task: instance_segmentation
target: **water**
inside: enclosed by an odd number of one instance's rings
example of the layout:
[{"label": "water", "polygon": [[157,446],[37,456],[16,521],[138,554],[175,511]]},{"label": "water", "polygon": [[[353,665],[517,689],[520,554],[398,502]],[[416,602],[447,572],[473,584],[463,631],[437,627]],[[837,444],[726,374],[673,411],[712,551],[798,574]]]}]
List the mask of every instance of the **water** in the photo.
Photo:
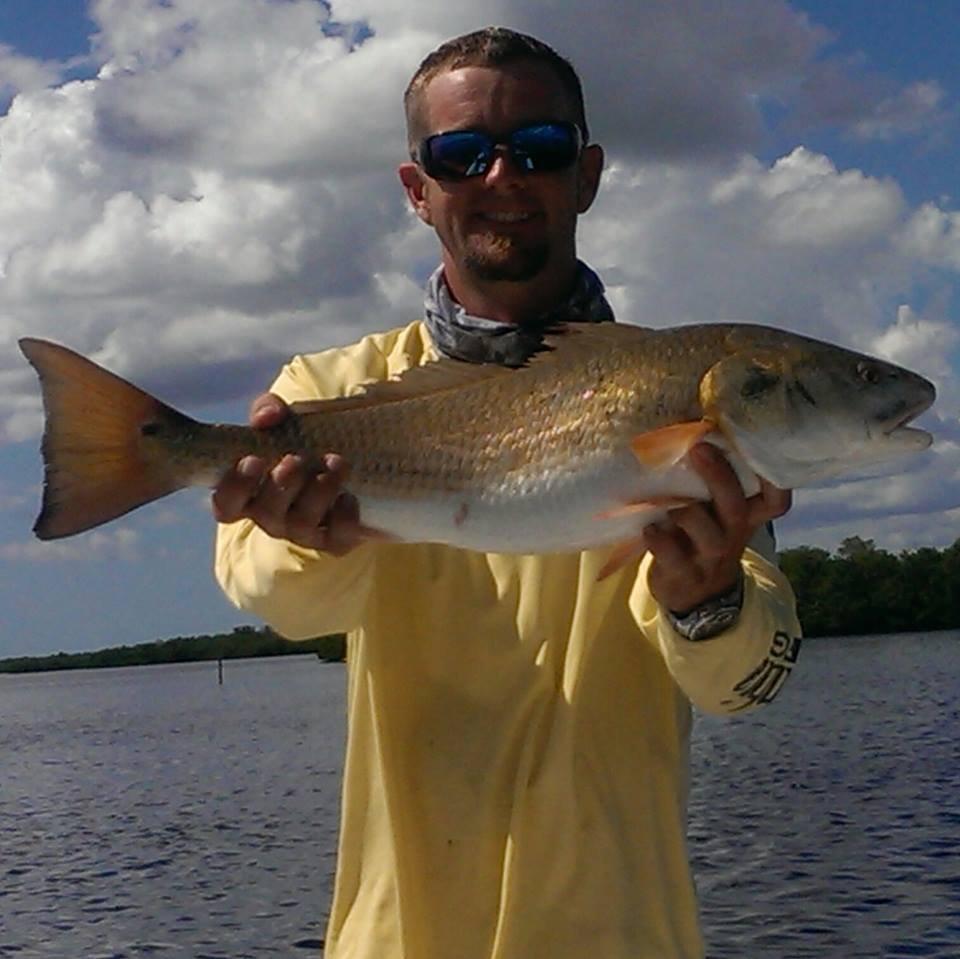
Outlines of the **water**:
[{"label": "water", "polygon": [[99,959],[150,956],[201,959],[319,955],[334,860],[344,711],[343,668],[321,665],[316,657],[224,663],[224,685],[218,688],[216,663],[0,677],[0,957],[23,959]]},{"label": "water", "polygon": [[[215,663],[0,678],[0,957],[22,959],[123,959],[146,956],[216,959],[319,955],[333,872],[343,743],[343,668],[300,657],[226,663],[224,686],[217,687]],[[733,722],[699,718],[695,737],[690,836],[711,959],[796,959],[960,956],[960,635],[807,642],[797,673],[771,708]]]},{"label": "water", "polygon": [[764,956],[768,959],[914,957],[960,958],[960,633],[806,642],[797,672],[774,704],[743,722],[699,721],[694,746],[694,788],[691,799],[691,843],[712,959]]}]

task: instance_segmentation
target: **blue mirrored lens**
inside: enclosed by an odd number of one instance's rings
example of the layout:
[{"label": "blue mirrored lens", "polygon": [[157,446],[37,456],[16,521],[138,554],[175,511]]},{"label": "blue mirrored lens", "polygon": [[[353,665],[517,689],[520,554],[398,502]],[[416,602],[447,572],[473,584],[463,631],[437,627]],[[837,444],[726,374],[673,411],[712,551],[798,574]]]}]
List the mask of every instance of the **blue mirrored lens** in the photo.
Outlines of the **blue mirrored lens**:
[{"label": "blue mirrored lens", "polygon": [[430,137],[425,141],[423,153],[424,165],[428,173],[436,178],[465,178],[483,174],[489,166],[494,147],[493,139],[482,133],[474,131],[453,131]]},{"label": "blue mirrored lens", "polygon": [[526,126],[512,132],[505,141],[500,142],[483,132],[470,130],[445,132],[427,138],[421,145],[419,159],[426,172],[435,179],[463,179],[484,174],[490,166],[496,147],[502,145],[509,151],[512,161],[519,169],[529,173],[558,171],[569,166],[577,159],[582,142],[579,130],[574,123],[554,122]]},{"label": "blue mirrored lens", "polygon": [[559,170],[567,167],[573,163],[579,151],[580,143],[577,128],[573,125],[552,123],[531,126],[515,131],[509,139],[509,149],[514,160],[521,168],[530,172]]}]

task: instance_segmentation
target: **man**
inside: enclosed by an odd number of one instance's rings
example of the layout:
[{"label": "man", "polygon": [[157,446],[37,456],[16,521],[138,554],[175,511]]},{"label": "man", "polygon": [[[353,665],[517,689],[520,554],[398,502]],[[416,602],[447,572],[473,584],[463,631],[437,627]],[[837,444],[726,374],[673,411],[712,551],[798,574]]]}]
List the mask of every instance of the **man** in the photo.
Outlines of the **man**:
[{"label": "man", "polygon": [[[680,508],[648,535],[649,553],[596,583],[610,550],[547,556],[484,555],[442,546],[363,542],[360,510],[349,494],[349,466],[331,449],[320,476],[307,471],[303,458],[290,455],[268,473],[256,458],[244,458],[213,494],[219,529],[217,573],[228,596],[293,638],[349,630],[349,724],[338,870],[326,952],[336,959],[564,959],[593,955],[607,959],[688,959],[704,955],[684,840],[690,705],[729,714],[771,699],[795,657],[798,632],[790,589],[776,567],[745,545],[789,505],[789,495],[766,485],[749,500],[723,457],[704,445],[690,455],[712,493],[712,503]],[[611,319],[598,278],[576,258],[575,227],[597,192],[604,155],[589,139],[579,82],[569,63],[535,39],[494,27],[447,42],[423,62],[405,97],[411,157],[398,171],[415,213],[438,233],[443,261],[427,288],[426,320],[317,355],[295,358],[251,412],[254,426],[274,424],[293,400],[344,394],[446,353],[470,360],[522,363],[528,334],[555,316],[588,322]]]}]

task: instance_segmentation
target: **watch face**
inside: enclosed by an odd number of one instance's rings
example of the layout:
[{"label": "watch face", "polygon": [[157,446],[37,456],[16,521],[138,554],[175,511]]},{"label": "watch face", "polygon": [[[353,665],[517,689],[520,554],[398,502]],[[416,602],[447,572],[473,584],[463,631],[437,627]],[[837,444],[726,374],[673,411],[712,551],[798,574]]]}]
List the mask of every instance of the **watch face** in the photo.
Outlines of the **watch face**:
[{"label": "watch face", "polygon": [[713,619],[716,624],[724,629],[733,625],[739,617],[739,609],[726,609],[720,611]]},{"label": "watch face", "polygon": [[706,640],[718,635],[736,623],[740,615],[744,596],[744,586],[742,574],[735,587],[728,592],[715,597],[681,616],[667,609],[666,615],[674,629],[681,636],[691,641]]},{"label": "watch face", "polygon": [[709,610],[698,610],[682,619],[671,617],[673,628],[682,636],[691,641],[698,641],[712,638],[734,625],[739,617],[740,609],[736,606],[725,606]]}]

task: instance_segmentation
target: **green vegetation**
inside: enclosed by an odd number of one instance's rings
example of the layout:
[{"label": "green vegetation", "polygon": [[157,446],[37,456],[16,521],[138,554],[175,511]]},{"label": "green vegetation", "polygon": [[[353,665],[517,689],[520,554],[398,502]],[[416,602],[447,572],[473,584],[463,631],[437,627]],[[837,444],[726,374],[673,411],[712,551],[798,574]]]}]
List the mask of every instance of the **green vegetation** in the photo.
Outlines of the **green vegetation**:
[{"label": "green vegetation", "polygon": [[46,656],[0,659],[0,671],[9,673],[159,664],[164,663],[315,653],[325,661],[342,661],[345,657],[345,637],[341,634],[294,642],[284,639],[269,628],[236,627],[231,633],[180,637],[135,645],[111,647],[91,652],[54,654]]},{"label": "green vegetation", "polygon": [[[806,635],[819,637],[960,629],[960,538],[948,549],[923,548],[894,554],[876,547],[874,541],[855,536],[845,539],[834,555],[821,548],[803,546],[781,552],[780,563],[796,592],[800,619]],[[327,662],[345,660],[345,637],[340,634],[296,642],[285,640],[268,628],[243,626],[227,634],[189,636],[81,653],[58,653],[46,656],[0,659],[0,672],[7,673],[158,664],[163,663],[314,653]]]},{"label": "green vegetation", "polygon": [[925,548],[893,554],[875,546],[874,541],[854,536],[844,540],[834,555],[820,548],[800,547],[780,553],[781,566],[790,580],[797,595],[799,615],[806,636],[860,635],[912,631],[930,631],[960,628],[960,539],[944,550]]}]

